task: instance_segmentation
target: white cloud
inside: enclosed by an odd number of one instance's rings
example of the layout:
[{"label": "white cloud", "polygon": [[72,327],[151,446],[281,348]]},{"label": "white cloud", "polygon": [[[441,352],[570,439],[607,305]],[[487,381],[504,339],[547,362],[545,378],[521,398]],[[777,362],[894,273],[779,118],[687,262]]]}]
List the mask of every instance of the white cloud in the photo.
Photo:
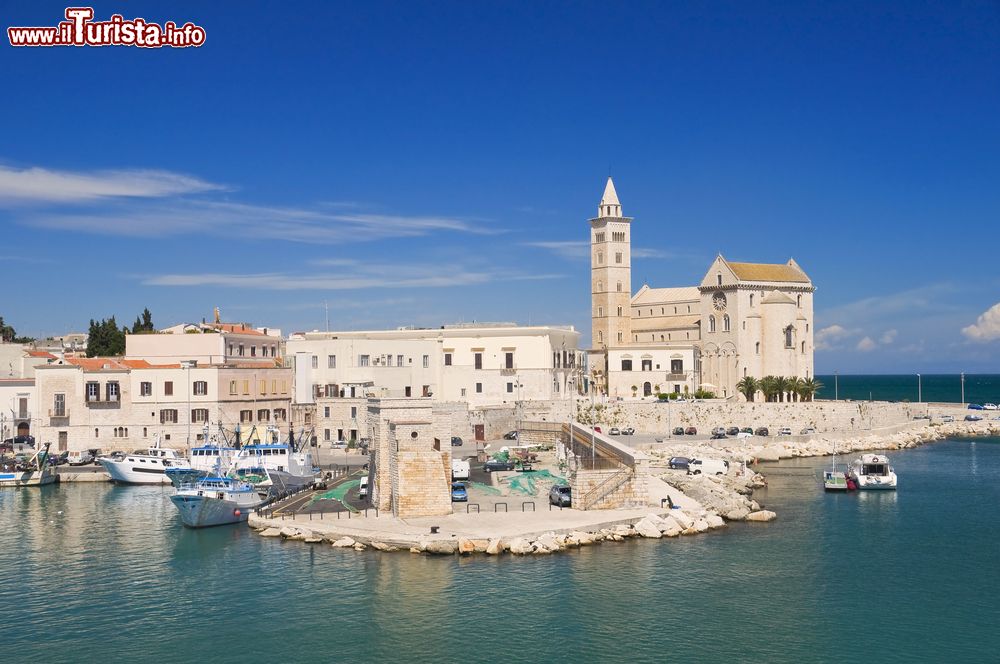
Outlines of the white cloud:
[{"label": "white cloud", "polygon": [[856,346],[857,350],[864,352],[868,352],[874,350],[877,346],[876,342],[869,336],[866,336],[860,340]]},{"label": "white cloud", "polygon": [[74,203],[110,198],[153,198],[225,190],[223,186],[207,182],[196,177],[160,170],[109,170],[89,172],[56,171],[36,167],[23,169],[17,169],[0,165],[0,202],[37,202]]},{"label": "white cloud", "polygon": [[961,333],[970,340],[978,342],[987,342],[1000,339],[1000,303],[997,303],[978,317],[976,323],[963,328]]},{"label": "white cloud", "polygon": [[523,243],[523,246],[527,246],[545,249],[565,258],[572,258],[576,259],[589,258],[590,254],[590,243],[587,241],[538,241]]},{"label": "white cloud", "polygon": [[885,331],[880,338],[879,342],[884,345],[888,345],[893,343],[898,335],[898,331],[895,329],[891,329]]},{"label": "white cloud", "polygon": [[829,350],[834,348],[838,342],[845,340],[853,336],[860,334],[860,330],[850,330],[838,324],[834,324],[817,330],[815,336],[815,346],[817,350]]}]

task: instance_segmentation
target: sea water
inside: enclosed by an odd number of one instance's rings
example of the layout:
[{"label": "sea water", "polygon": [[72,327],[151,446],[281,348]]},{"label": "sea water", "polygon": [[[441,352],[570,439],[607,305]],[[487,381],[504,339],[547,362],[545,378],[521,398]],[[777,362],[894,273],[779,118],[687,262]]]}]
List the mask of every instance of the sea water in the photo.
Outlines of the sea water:
[{"label": "sea water", "polygon": [[156,661],[261,662],[471,661],[476,662],[610,661],[801,662],[805,661],[970,662],[998,661],[1000,611],[1000,438],[945,441],[889,455],[900,477],[898,492],[824,494],[819,479],[831,459],[803,459],[762,466],[770,485],[754,495],[779,517],[768,524],[736,524],[702,536],[603,544],[544,557],[445,557],[349,551],[255,536],[245,525],[193,530],[182,527],[168,499],[170,487],[125,487],[90,483],[0,491],[0,621],[4,662]]},{"label": "sea water", "polygon": [[[876,400],[940,402],[962,403],[963,394],[963,377],[959,374],[922,374],[919,379],[916,373],[901,375],[816,375],[817,379],[824,385],[817,394],[817,398],[826,399]],[[964,402],[978,404],[989,403],[1000,404],[1000,374],[964,374]]]}]

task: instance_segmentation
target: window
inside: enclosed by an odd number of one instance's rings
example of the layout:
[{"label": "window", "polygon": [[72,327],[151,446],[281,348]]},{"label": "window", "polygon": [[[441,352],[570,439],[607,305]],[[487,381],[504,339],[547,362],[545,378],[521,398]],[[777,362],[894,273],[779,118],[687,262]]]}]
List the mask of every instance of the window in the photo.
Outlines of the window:
[{"label": "window", "polygon": [[603,307],[598,307],[598,315],[599,317],[603,317]]},{"label": "window", "polygon": [[412,391],[411,386],[405,386],[404,391],[404,396],[407,397],[411,397],[411,393]]},{"label": "window", "polygon": [[173,385],[172,381],[166,381],[164,384],[164,396],[173,396]]},{"label": "window", "polygon": [[599,343],[603,343],[603,333],[604,332],[600,331],[598,333],[598,341]]},{"label": "window", "polygon": [[462,397],[466,397],[467,395],[467,388],[462,387],[460,391]]},{"label": "window", "polygon": [[805,354],[806,350],[806,346],[805,341],[802,341],[801,344],[801,353],[804,354]]},{"label": "window", "polygon": [[717,285],[721,286],[722,284],[722,278],[721,274],[718,274],[717,277]]},{"label": "window", "polygon": [[281,408],[277,408],[273,410],[274,422],[281,422],[287,420],[287,414],[285,409]]},{"label": "window", "polygon": [[330,441],[331,439],[331,430],[329,429],[324,429],[324,440],[326,441]]},{"label": "window", "polygon": [[109,402],[116,402],[120,400],[120,387],[118,381],[109,381],[106,386],[106,400]]},{"label": "window", "polygon": [[431,396],[431,392],[430,387],[429,385],[423,385],[422,388],[422,396],[425,397],[429,397]]},{"label": "window", "polygon": [[444,356],[444,365],[447,366],[452,366],[452,353],[445,353]]},{"label": "window", "polygon": [[351,407],[351,413],[350,417],[354,420],[357,416],[357,407]]},{"label": "window", "polygon": [[271,392],[272,394],[276,394],[278,393],[277,388],[277,380],[273,379],[272,378],[271,385]]},{"label": "window", "polygon": [[229,386],[229,391],[230,395],[235,395],[238,393],[237,386],[237,381],[235,380],[231,380]]},{"label": "window", "polygon": [[140,382],[140,396],[147,397],[152,395],[152,382]]},{"label": "window", "polygon": [[98,382],[88,382],[86,385],[86,402],[98,401],[100,392],[100,386]]},{"label": "window", "polygon": [[330,407],[325,405],[324,410],[324,417],[329,419],[330,415]]},{"label": "window", "polygon": [[482,355],[484,355],[480,352],[476,352],[474,355],[474,369],[483,369]]},{"label": "window", "polygon": [[482,383],[476,383],[475,385],[475,389],[476,393],[482,393]]},{"label": "window", "polygon": [[404,356],[402,355],[397,355],[397,366],[401,366],[400,367],[404,366]]},{"label": "window", "polygon": [[253,410],[240,410],[240,423],[247,423],[252,422],[253,418]]},{"label": "window", "polygon": [[505,352],[505,369],[514,369],[514,352]]},{"label": "window", "polygon": [[598,261],[597,259],[598,264],[603,264],[604,260],[603,256],[603,252],[598,251],[597,256]]},{"label": "window", "polygon": [[370,366],[370,355],[359,355],[359,367],[366,367]]},{"label": "window", "polygon": [[723,320],[723,329],[726,333],[730,331],[730,318],[728,314],[725,314]]},{"label": "window", "polygon": [[599,232],[595,234],[595,241],[598,242],[604,242],[606,237],[604,232]]},{"label": "window", "polygon": [[245,395],[249,395],[250,393],[250,381],[248,380],[243,380],[242,383],[242,394]]},{"label": "window", "polygon": [[617,340],[619,343],[622,342],[623,337],[623,333],[619,332],[617,334]]},{"label": "window", "polygon": [[800,308],[801,308],[802,304],[802,296],[803,295],[799,294],[797,296],[797,307]]},{"label": "window", "polygon": [[269,409],[259,409],[257,412],[257,418],[258,422],[266,422],[270,420],[270,413]]},{"label": "window", "polygon": [[671,361],[671,374],[682,374],[684,370],[683,369],[683,360],[675,359]]},{"label": "window", "polygon": [[616,264],[621,264],[622,262],[622,252],[616,252],[615,256],[615,260]]},{"label": "window", "polygon": [[715,332],[716,330],[716,320],[714,316],[715,315],[710,315],[709,318],[709,332]]},{"label": "window", "polygon": [[793,327],[790,325],[784,329],[785,341],[785,348],[792,348],[794,344],[793,339]]},{"label": "window", "polygon": [[261,380],[260,382],[259,380],[259,385],[260,395],[262,396],[266,395],[266,390],[267,384],[266,380]]},{"label": "window", "polygon": [[423,355],[422,358],[422,364],[423,368],[429,368],[429,355]]},{"label": "window", "polygon": [[622,307],[618,306],[620,307],[617,307],[617,314],[620,318],[622,315]]},{"label": "window", "polygon": [[207,381],[195,381],[193,384],[193,391],[194,395],[199,396],[204,396],[208,394]]},{"label": "window", "polygon": [[[250,347],[250,355],[251,357],[255,357],[257,348],[255,344]],[[314,364],[313,368],[316,368],[315,363],[315,356],[314,358]]]},{"label": "window", "polygon": [[805,328],[805,330],[808,334],[809,330],[809,323],[806,323]]},{"label": "window", "polygon": [[317,369],[318,367],[318,356],[314,355],[312,356],[311,357],[311,365],[313,369]]},{"label": "window", "polygon": [[596,292],[603,292],[603,282],[599,280],[597,283],[597,287]]},{"label": "window", "polygon": [[621,371],[632,371],[632,359],[621,359]]},{"label": "window", "polygon": [[228,346],[228,355],[231,356],[234,354],[234,346],[231,342]]},{"label": "window", "polygon": [[287,381],[283,380],[281,382],[281,393],[286,395],[287,391]]},{"label": "window", "polygon": [[240,356],[244,356],[244,344],[240,343],[238,347],[238,355]]},{"label": "window", "polygon": [[756,342],[755,347],[755,353],[756,355],[760,355],[760,342]]},{"label": "window", "polygon": [[622,292],[622,284],[620,281],[616,283],[617,288],[617,292]]},{"label": "window", "polygon": [[336,368],[336,356],[334,355],[328,355],[328,368]]},{"label": "window", "polygon": [[509,394],[513,392],[513,383],[511,382],[507,382],[506,385],[506,390]]},{"label": "window", "polygon": [[641,362],[642,371],[652,371],[652,363],[651,359],[642,359]]},{"label": "window", "polygon": [[95,437],[96,438],[100,437],[99,436],[99,429],[95,427],[94,431]]},{"label": "window", "polygon": [[160,424],[171,423],[177,423],[178,419],[178,411],[175,409],[162,409],[160,412]]},{"label": "window", "polygon": [[751,294],[749,296],[749,303],[750,307],[753,307],[754,303],[754,296],[755,295]]},{"label": "window", "polygon": [[208,409],[199,408],[197,409],[192,409],[191,414],[191,419],[192,423],[204,423],[209,421],[209,413]]}]

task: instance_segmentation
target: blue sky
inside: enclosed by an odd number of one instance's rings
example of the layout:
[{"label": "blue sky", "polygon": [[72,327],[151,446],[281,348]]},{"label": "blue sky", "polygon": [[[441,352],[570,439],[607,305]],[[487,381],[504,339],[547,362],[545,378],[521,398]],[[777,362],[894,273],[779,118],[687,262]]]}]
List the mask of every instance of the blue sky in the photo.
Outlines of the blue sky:
[{"label": "blue sky", "polygon": [[[218,305],[226,318],[294,330],[322,328],[328,301],[332,327],[356,329],[480,320],[575,325],[589,342],[588,226],[610,169],[626,214],[633,216],[633,287],[694,285],[718,252],[733,260],[781,262],[792,255],[817,283],[818,372],[1000,371],[1000,218],[1000,6],[996,2],[718,3],[497,2],[109,3],[95,4],[96,16],[198,23],[207,30],[206,46],[194,49],[76,48],[20,49],[1,45],[0,207],[7,280],[1,314],[22,333],[42,335],[85,329],[88,319],[114,314],[129,322],[147,305],[160,326],[205,317]],[[4,26],[56,25],[65,4],[1,3]]]}]

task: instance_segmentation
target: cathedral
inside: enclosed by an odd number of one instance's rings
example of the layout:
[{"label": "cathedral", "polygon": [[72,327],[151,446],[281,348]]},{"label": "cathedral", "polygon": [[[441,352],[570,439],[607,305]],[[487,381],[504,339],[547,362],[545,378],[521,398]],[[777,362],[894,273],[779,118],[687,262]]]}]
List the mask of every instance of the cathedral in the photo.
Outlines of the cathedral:
[{"label": "cathedral", "polygon": [[625,217],[613,183],[609,176],[595,219],[590,219],[591,235],[592,348],[588,352],[590,378],[597,392],[614,397],[650,396],[659,392],[692,393],[700,389],[714,393],[718,398],[743,398],[735,387],[742,377],[751,376],[758,379],[768,375],[813,378],[813,286],[811,280],[793,259],[783,264],[731,262],[717,255],[698,285],[655,289],[645,284],[633,295],[631,280],[631,217]]}]

